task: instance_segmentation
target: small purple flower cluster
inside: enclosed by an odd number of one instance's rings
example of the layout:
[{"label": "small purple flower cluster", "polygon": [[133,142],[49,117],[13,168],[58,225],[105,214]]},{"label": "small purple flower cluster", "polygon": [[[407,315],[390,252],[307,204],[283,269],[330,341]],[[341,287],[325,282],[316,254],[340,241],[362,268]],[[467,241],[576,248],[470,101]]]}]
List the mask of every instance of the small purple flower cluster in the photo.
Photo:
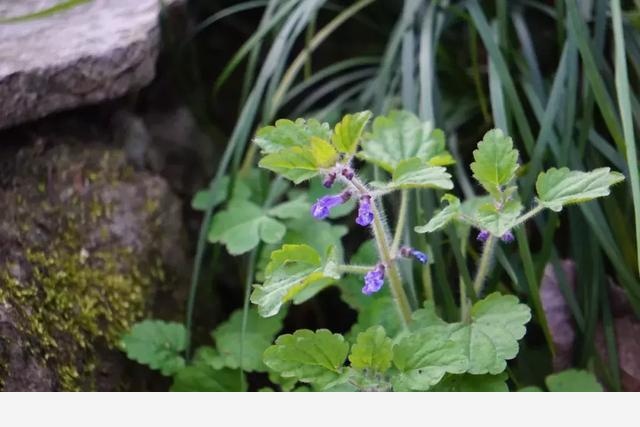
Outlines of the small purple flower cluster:
[{"label": "small purple flower cluster", "polygon": [[407,258],[412,257],[416,259],[419,263],[425,264],[428,260],[428,256],[424,253],[413,248],[404,246],[400,250],[400,255],[403,257]]},{"label": "small purple flower cluster", "polygon": [[[327,218],[332,208],[344,203],[350,199],[352,194],[350,190],[346,190],[338,195],[332,195],[324,196],[318,199],[311,209],[312,216],[317,219],[323,219]],[[374,215],[372,205],[372,196],[369,194],[361,194],[359,201],[358,215],[356,219],[356,223],[362,226],[368,226],[374,221]],[[348,166],[339,166],[325,175],[323,181],[323,185],[327,188],[331,188],[338,177],[338,173],[347,180],[350,181],[354,178],[355,174],[352,168]]]},{"label": "small purple flower cluster", "polygon": [[366,295],[370,295],[377,292],[382,288],[384,281],[385,271],[385,267],[382,263],[378,263],[375,268],[367,273],[364,278],[365,285],[362,289],[362,293]]},{"label": "small purple flower cluster", "polygon": [[[500,237],[501,241],[505,243],[510,243],[514,241],[514,236],[512,232],[513,231],[508,230]],[[484,242],[489,238],[490,234],[491,233],[487,230],[481,230],[478,234],[476,239],[479,241]]]}]

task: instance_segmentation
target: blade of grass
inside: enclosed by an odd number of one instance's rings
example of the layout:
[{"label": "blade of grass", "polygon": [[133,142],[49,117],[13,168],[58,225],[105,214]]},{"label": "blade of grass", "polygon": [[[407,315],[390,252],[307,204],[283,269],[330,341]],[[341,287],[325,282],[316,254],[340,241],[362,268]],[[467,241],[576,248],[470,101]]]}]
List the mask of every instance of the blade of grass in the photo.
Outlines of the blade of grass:
[{"label": "blade of grass", "polygon": [[622,117],[622,124],[626,149],[626,156],[629,167],[629,177],[628,182],[631,187],[632,196],[634,208],[634,213],[637,260],[637,266],[640,274],[640,180],[636,147],[629,94],[630,90],[625,52],[625,44],[622,23],[621,9],[619,0],[612,0],[611,4],[615,51],[615,78],[618,102],[620,113]]},{"label": "blade of grass", "polygon": [[50,16],[89,2],[92,0],[67,0],[54,5],[39,11],[19,16],[11,17],[0,17],[0,24],[8,24],[21,22],[30,20],[34,20]]}]

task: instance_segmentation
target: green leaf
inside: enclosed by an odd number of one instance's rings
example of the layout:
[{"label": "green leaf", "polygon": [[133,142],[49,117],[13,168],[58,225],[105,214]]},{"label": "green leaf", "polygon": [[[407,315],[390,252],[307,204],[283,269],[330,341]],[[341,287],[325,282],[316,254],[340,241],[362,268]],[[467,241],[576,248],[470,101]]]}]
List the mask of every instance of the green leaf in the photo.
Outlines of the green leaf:
[{"label": "green leaf", "polygon": [[414,313],[411,331],[402,335],[394,349],[394,363],[400,372],[392,381],[395,391],[426,391],[441,381],[445,374],[500,374],[506,367],[506,361],[515,357],[519,351],[518,340],[522,338],[526,331],[524,326],[531,318],[530,310],[526,305],[518,303],[517,297],[494,293],[472,305],[470,323],[461,323],[447,324],[436,316],[433,306],[428,306]]},{"label": "green leaf", "polygon": [[393,357],[393,348],[392,340],[386,336],[385,329],[381,326],[373,326],[362,333],[358,334],[356,342],[353,346],[349,358],[352,367],[358,369],[371,369],[380,373],[384,373],[390,368]]},{"label": "green leaf", "polygon": [[349,345],[341,335],[332,333],[324,328],[314,332],[310,330],[302,329],[292,334],[280,335],[273,346],[267,349],[264,354],[264,362],[272,370],[287,378],[295,378],[299,381],[314,384],[321,388],[327,388],[339,381],[343,371],[343,365],[349,350]]},{"label": "green leaf", "polygon": [[134,325],[129,333],[122,338],[121,346],[129,358],[160,372],[168,377],[184,367],[185,361],[180,352],[185,350],[187,342],[187,332],[185,327],[179,323],[156,320],[145,320]]},{"label": "green leaf", "polygon": [[277,243],[281,241],[286,231],[284,224],[266,215],[262,208],[246,200],[232,200],[227,208],[213,217],[208,236],[209,241],[213,243],[219,242],[225,244],[228,252],[233,255],[242,254],[256,247],[261,239],[266,243]]},{"label": "green leaf", "polygon": [[251,295],[251,301],[258,306],[260,316],[269,317],[277,314],[283,304],[291,299],[309,285],[322,279],[339,279],[340,275],[337,271],[337,263],[335,257],[335,251],[331,248],[323,261],[317,251],[308,245],[284,245],[282,248],[271,253],[271,260],[265,269],[265,282],[261,285],[254,285],[254,289]]},{"label": "green leaf", "polygon": [[[227,367],[236,369],[241,367],[245,371],[251,372],[255,371],[262,372],[266,371],[266,367],[262,361],[262,354],[272,343],[275,336],[282,328],[282,321],[286,312],[281,311],[278,315],[265,319],[260,316],[254,307],[248,310],[244,339],[244,346],[242,346],[242,334],[243,310],[239,309],[234,312],[227,321],[218,326],[212,334],[221,357]],[[242,350],[242,364],[240,363]]]},{"label": "green leaf", "polygon": [[542,205],[554,211],[561,211],[564,205],[588,201],[592,199],[609,195],[611,186],[624,180],[624,176],[617,172],[611,172],[609,167],[604,167],[588,172],[576,171],[572,171],[567,168],[556,169],[552,168],[538,175],[536,186],[539,201]]},{"label": "green leaf", "polygon": [[358,113],[345,115],[339,123],[335,125],[332,141],[339,152],[349,154],[354,154],[357,149],[358,144],[365,127],[373,114],[369,111],[364,111]]},{"label": "green leaf", "polygon": [[591,372],[571,369],[558,373],[547,376],[545,382],[550,392],[602,392],[603,388]]},{"label": "green leaf", "polygon": [[439,166],[427,166],[420,158],[414,157],[409,159],[400,161],[393,173],[392,181],[384,184],[374,182],[370,184],[375,187],[391,190],[400,189],[431,188],[449,190],[453,188],[453,184],[450,174],[446,172],[446,168]]},{"label": "green leaf", "polygon": [[[230,176],[224,176],[221,179],[214,193],[209,189],[204,189],[197,192],[192,200],[191,205],[194,210],[205,211],[210,207],[215,208],[223,202],[225,201],[230,183]],[[241,178],[235,181],[233,193],[228,199],[249,199],[251,195],[251,190],[247,184]]]},{"label": "green leaf", "polygon": [[442,198],[442,200],[446,200],[449,204],[445,208],[437,212],[428,223],[422,226],[415,226],[414,231],[418,233],[422,233],[433,232],[442,228],[449,224],[450,222],[458,217],[460,212],[460,200],[456,197],[446,193]]},{"label": "green leaf", "polygon": [[306,196],[304,195],[280,204],[268,210],[268,215],[282,219],[296,219],[310,216],[310,204],[307,200]]},{"label": "green leaf", "polygon": [[208,365],[204,364],[194,364],[194,365],[186,367],[177,372],[175,376],[171,391],[176,392],[229,392],[246,391],[246,381],[243,381],[243,375],[239,370],[227,369],[215,369]]},{"label": "green leaf", "polygon": [[471,323],[463,326],[453,335],[453,339],[461,343],[467,356],[469,365],[466,372],[473,374],[500,374],[506,367],[506,361],[514,358],[519,350],[518,340],[524,336],[526,331],[525,325],[531,318],[531,312],[529,307],[520,303],[515,296],[493,293],[482,300],[476,302],[471,309]]},{"label": "green leaf", "polygon": [[394,356],[393,361],[395,365],[401,372],[392,379],[394,391],[426,391],[439,382],[446,373],[464,373],[468,366],[468,360],[464,346],[462,342],[453,340],[451,336],[455,329],[454,325],[438,325],[420,329],[404,336],[393,349]]},{"label": "green leaf", "polygon": [[374,119],[371,134],[364,138],[362,145],[362,150],[357,155],[362,159],[377,165],[391,173],[395,170],[400,161],[416,157],[432,166],[442,166],[454,163],[450,154],[446,151],[444,134],[440,129],[434,129],[430,122],[421,122],[419,118],[409,111],[393,111],[387,116],[379,116]]},{"label": "green leaf", "polygon": [[284,119],[276,121],[275,126],[267,126],[259,129],[255,136],[254,141],[261,149],[263,153],[276,153],[292,147],[308,147],[313,137],[328,141],[331,137],[331,130],[329,124],[325,123],[321,123],[313,119],[308,120],[298,119],[294,121]]},{"label": "green leaf", "polygon": [[439,383],[430,391],[439,392],[509,392],[506,382],[508,375],[504,372],[497,375],[472,375],[468,374],[456,375],[448,375]]},{"label": "green leaf", "polygon": [[522,204],[517,199],[513,199],[506,202],[501,209],[497,208],[494,203],[485,203],[478,206],[472,217],[476,223],[474,225],[481,229],[487,230],[493,235],[499,237],[514,227],[523,209]]},{"label": "green leaf", "polygon": [[268,126],[259,130],[254,140],[260,147],[265,155],[259,162],[259,166],[277,173],[297,183],[311,178],[318,174],[319,169],[326,168],[334,165],[338,159],[338,154],[336,150],[328,141],[331,136],[331,131],[327,124],[321,124],[314,120],[306,121],[299,119],[294,122],[287,120],[278,120],[275,126]]},{"label": "green leaf", "polygon": [[506,136],[500,129],[493,129],[486,133],[473,154],[475,160],[471,165],[474,177],[485,189],[489,193],[495,197],[501,192],[501,188],[513,180],[518,166],[518,151],[513,148],[513,143],[511,138]]},{"label": "green leaf", "polygon": [[210,366],[212,369],[219,370],[225,367],[225,363],[224,359],[220,354],[216,348],[208,346],[202,346],[197,349],[193,357],[193,364],[206,365]]}]

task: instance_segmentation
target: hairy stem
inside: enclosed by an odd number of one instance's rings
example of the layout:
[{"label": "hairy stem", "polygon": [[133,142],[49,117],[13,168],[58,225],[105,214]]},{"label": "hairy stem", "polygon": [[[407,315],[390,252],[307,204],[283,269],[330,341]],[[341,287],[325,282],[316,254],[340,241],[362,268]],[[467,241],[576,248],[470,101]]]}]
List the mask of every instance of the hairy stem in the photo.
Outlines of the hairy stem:
[{"label": "hairy stem", "polygon": [[544,210],[544,206],[540,205],[537,205],[537,206],[533,208],[529,211],[521,216],[517,219],[514,225],[514,227],[521,224],[525,222],[536,215],[543,210]]},{"label": "hairy stem", "polygon": [[491,262],[497,241],[496,237],[490,234],[485,243],[477,272],[474,280],[473,287],[476,295],[480,295],[486,278],[490,270]]},{"label": "hairy stem", "polygon": [[342,273],[361,274],[365,274],[375,268],[375,266],[353,265],[339,265],[338,270]]},{"label": "hairy stem", "polygon": [[398,250],[402,236],[405,222],[407,214],[408,201],[409,197],[408,194],[408,190],[402,190],[401,192],[400,209],[399,207],[398,217],[396,225],[395,232],[391,248],[391,254],[394,258],[397,256]]},{"label": "hairy stem", "polygon": [[[387,277],[392,295],[399,313],[401,319],[405,327],[410,323],[412,311],[406,294],[404,290],[402,280],[395,260],[392,256],[389,244],[389,234],[387,228],[382,219],[382,213],[378,206],[377,199],[373,198],[371,205],[374,218],[372,229],[380,257],[387,269]],[[370,194],[366,186],[360,181],[358,177],[354,177],[350,182],[361,194]]]}]

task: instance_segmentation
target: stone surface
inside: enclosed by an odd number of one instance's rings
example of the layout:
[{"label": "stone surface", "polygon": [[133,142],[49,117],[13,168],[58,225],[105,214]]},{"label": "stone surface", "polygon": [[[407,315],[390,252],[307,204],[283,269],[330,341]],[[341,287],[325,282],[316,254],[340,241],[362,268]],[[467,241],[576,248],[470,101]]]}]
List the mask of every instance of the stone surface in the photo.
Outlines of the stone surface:
[{"label": "stone surface", "polygon": [[132,323],[151,314],[161,318],[182,315],[185,271],[188,267],[180,200],[171,192],[165,180],[148,172],[136,170],[128,164],[123,150],[108,145],[108,130],[97,128],[76,117],[80,129],[58,119],[53,121],[60,133],[30,125],[25,136],[4,133],[0,147],[0,207],[0,362],[0,391],[101,390],[127,389],[123,373],[128,365],[124,355],[118,351],[119,339]]},{"label": "stone surface", "polygon": [[[51,113],[122,96],[130,91],[144,86],[153,79],[155,64],[159,49],[159,17],[161,6],[158,0],[91,0],[46,17],[19,22],[0,24],[0,128],[6,127],[46,116]],[[18,1],[0,1],[0,17],[13,17],[42,10],[57,4],[59,0],[22,0]],[[174,4],[175,0],[164,2]]]}]

